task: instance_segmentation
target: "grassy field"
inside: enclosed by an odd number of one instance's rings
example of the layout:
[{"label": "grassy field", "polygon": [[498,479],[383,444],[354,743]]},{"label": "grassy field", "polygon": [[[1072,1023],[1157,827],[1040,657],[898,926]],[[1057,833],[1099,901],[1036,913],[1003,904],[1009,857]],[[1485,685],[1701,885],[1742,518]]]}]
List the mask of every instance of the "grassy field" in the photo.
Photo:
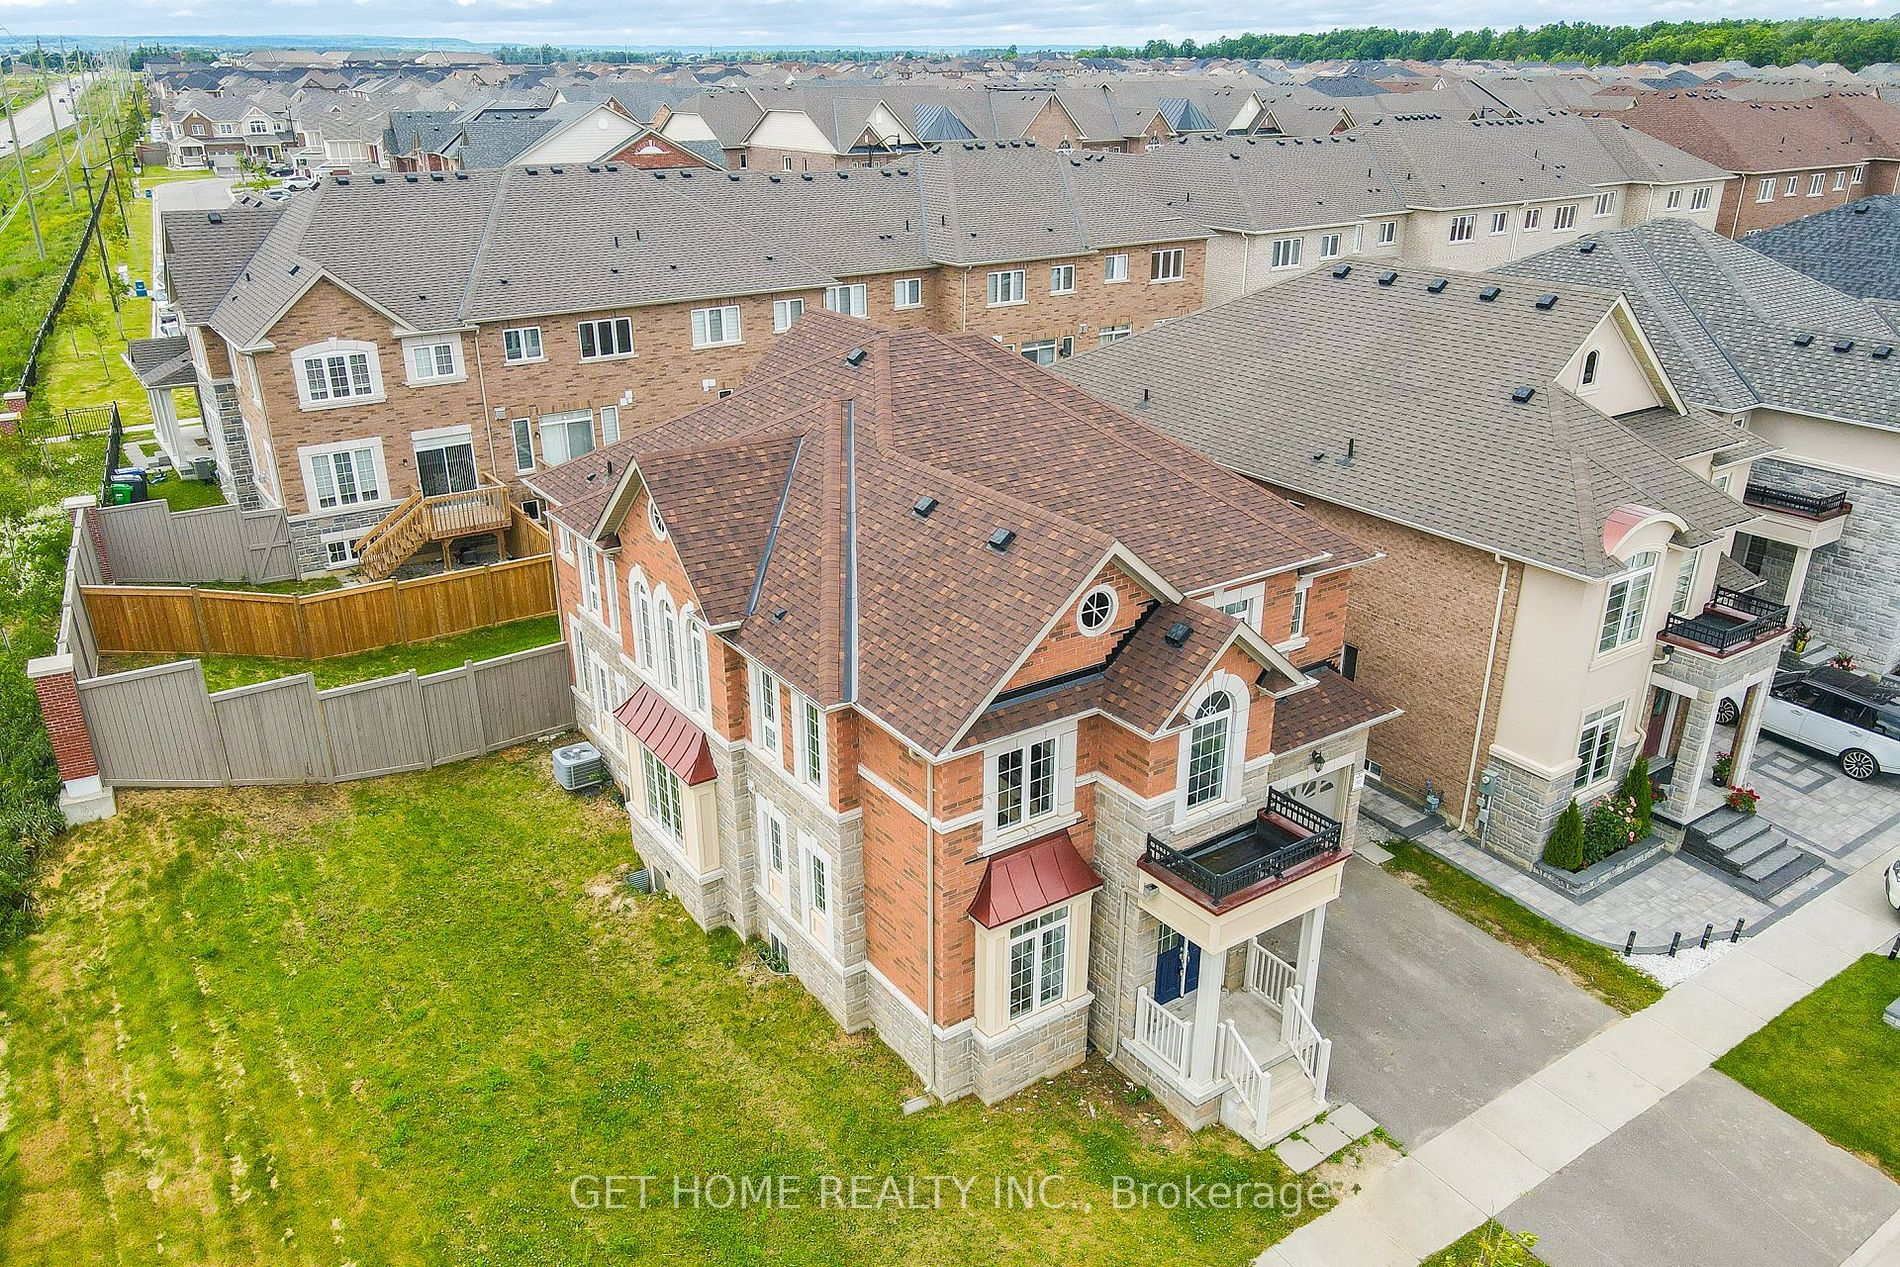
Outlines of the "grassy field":
[{"label": "grassy field", "polygon": [[1394,856],[1385,869],[1484,931],[1548,966],[1618,1010],[1630,1014],[1661,998],[1664,989],[1655,981],[1627,964],[1614,952],[1564,930],[1409,841],[1391,840],[1383,844]]},{"label": "grassy field", "polygon": [[[256,657],[224,656],[200,657],[207,687],[212,692],[310,671],[319,689],[378,678],[414,669],[420,675],[459,667],[467,660],[483,660],[561,641],[559,617],[547,616],[480,629],[431,641],[397,645],[352,655],[309,661]],[[179,661],[177,654],[105,656],[101,671],[114,672]],[[231,586],[231,588],[284,592],[281,586]],[[292,582],[293,592],[314,592],[307,582]]]},{"label": "grassy field", "polygon": [[172,478],[153,486],[150,490],[152,495],[165,501],[172,512],[218,506],[226,504],[221,488],[215,481],[195,481]]},{"label": "grassy field", "polygon": [[[670,899],[630,897],[610,873],[632,860],[624,814],[608,800],[576,800],[554,789],[540,745],[427,773],[326,788],[123,794],[118,818],[74,832],[49,863],[42,930],[0,962],[0,1113],[0,1261],[14,1267],[160,1259],[189,1263],[856,1264],[1244,1264],[1304,1219],[1269,1210],[1115,1209],[1113,1179],[1287,1182],[1284,1167],[1217,1128],[1189,1136],[1098,1061],[987,1110],[973,1099],[904,1116],[917,1081],[871,1034],[844,1035],[796,983],[770,976],[731,935],[705,936]],[[976,1176],[969,1210],[818,1209],[821,1175]],[[798,1209],[675,1209],[673,1180],[719,1174],[788,1175],[803,1181]],[[569,1197],[579,1175],[655,1175],[648,1209],[580,1210]],[[992,1178],[1046,1174],[1053,1209],[995,1209]]]},{"label": "grassy field", "polygon": [[1900,962],[1869,954],[1798,1002],[1718,1060],[1714,1066],[1829,1139],[1900,1181],[1900,1034],[1881,1019],[1884,1009],[1900,995]]}]

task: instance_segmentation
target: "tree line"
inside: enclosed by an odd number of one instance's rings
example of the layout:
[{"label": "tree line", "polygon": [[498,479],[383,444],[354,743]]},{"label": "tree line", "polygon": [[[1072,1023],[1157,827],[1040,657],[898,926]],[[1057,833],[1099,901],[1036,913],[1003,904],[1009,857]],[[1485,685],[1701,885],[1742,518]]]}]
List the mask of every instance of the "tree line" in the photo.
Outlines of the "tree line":
[{"label": "tree line", "polygon": [[1786,66],[1802,61],[1837,62],[1853,71],[1875,63],[1900,61],[1900,16],[1876,19],[1808,18],[1780,21],[1744,19],[1650,23],[1641,27],[1562,22],[1531,28],[1420,31],[1373,27],[1287,35],[1245,34],[1203,42],[1153,39],[1138,47],[1116,46],[1079,50],[1077,56],[1124,58],[1205,58],[1301,60],[1503,60],[1616,64],[1646,61],[1681,62],[1740,60],[1755,66]]}]

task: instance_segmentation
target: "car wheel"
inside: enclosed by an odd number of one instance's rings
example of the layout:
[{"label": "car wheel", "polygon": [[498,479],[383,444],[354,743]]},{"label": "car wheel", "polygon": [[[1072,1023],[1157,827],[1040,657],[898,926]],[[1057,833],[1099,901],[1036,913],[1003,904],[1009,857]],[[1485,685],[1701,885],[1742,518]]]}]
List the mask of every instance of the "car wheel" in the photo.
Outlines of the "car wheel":
[{"label": "car wheel", "polygon": [[1879,773],[1879,765],[1872,755],[1860,749],[1848,749],[1839,756],[1839,763],[1842,770],[1849,778],[1862,781],[1870,779]]},{"label": "car wheel", "polygon": [[1723,725],[1733,725],[1739,718],[1739,707],[1735,701],[1725,698],[1720,700],[1716,712],[1716,720]]}]

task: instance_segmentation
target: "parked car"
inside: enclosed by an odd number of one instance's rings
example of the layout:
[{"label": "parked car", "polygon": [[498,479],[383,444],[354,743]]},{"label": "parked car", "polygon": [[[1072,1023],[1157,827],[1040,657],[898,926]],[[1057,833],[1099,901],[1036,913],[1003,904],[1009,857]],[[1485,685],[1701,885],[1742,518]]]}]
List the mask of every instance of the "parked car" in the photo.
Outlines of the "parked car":
[{"label": "parked car", "polygon": [[291,191],[284,189],[275,189],[269,191],[265,196],[270,200],[274,202],[281,203],[288,201],[291,195]]},{"label": "parked car", "polygon": [[286,178],[296,175],[296,170],[293,166],[286,164],[281,164],[268,167],[268,175],[277,178]]},{"label": "parked car", "polygon": [[1885,877],[1885,886],[1887,899],[1889,903],[1896,911],[1900,911],[1900,859],[1896,859],[1888,868]]},{"label": "parked car", "polygon": [[1827,666],[1777,682],[1763,709],[1762,728],[1782,738],[1831,755],[1846,775],[1857,780],[1869,780],[1883,771],[1900,771],[1900,691],[1881,682]]},{"label": "parked car", "polygon": [[307,190],[316,188],[319,182],[316,178],[309,176],[296,176],[285,180],[281,188],[286,191],[296,191]]}]

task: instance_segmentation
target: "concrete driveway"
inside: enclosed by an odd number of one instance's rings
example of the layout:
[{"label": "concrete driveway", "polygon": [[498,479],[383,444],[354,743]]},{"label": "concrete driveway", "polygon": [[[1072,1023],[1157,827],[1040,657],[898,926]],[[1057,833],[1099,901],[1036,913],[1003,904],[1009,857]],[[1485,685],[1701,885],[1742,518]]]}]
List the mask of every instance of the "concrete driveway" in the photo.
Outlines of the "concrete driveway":
[{"label": "concrete driveway", "polygon": [[1538,1234],[1537,1255],[1553,1267],[1682,1267],[1686,1264],[1722,1264],[1726,1267],[1837,1267],[1900,1207],[1900,1186],[1718,1071],[1704,1071],[1515,1202],[1499,1218],[1507,1227]]},{"label": "concrete driveway", "polygon": [[1315,1023],[1334,1042],[1329,1098],[1358,1105],[1407,1146],[1416,1147],[1531,1075],[1618,1017],[1615,1011],[1551,971],[1492,938],[1363,859],[1352,860],[1341,896],[1328,912]]}]

